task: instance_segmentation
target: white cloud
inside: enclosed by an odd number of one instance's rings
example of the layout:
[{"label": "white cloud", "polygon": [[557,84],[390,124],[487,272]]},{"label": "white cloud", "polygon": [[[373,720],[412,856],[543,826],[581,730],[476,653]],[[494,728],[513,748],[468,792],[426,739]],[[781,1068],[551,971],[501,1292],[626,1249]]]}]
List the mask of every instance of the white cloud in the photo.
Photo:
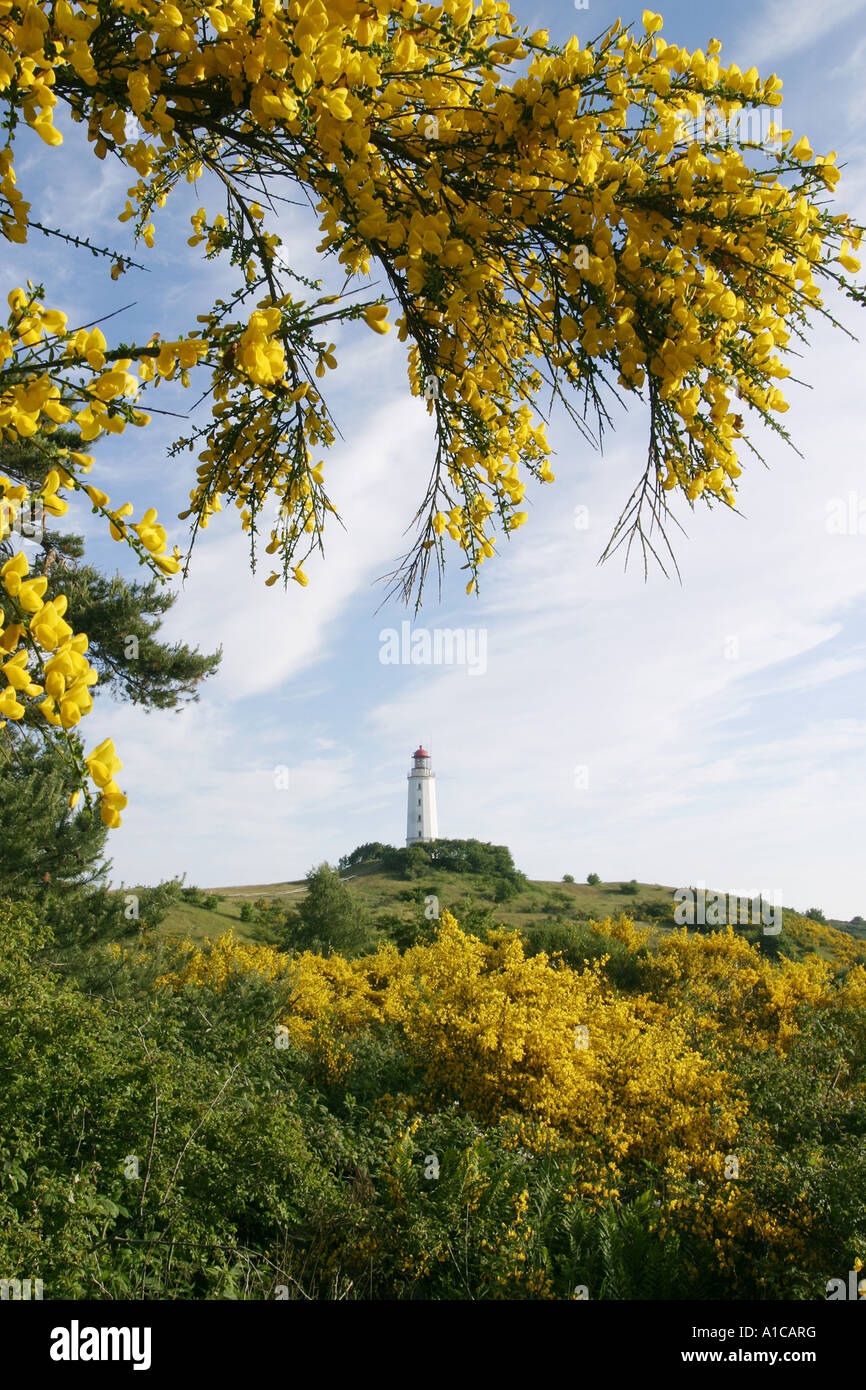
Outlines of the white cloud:
[{"label": "white cloud", "polygon": [[760,67],[776,63],[820,41],[840,24],[861,12],[866,4],[866,0],[833,0],[832,4],[817,5],[813,0],[772,0],[753,13],[752,21],[739,42],[740,51],[749,55],[749,62]]}]

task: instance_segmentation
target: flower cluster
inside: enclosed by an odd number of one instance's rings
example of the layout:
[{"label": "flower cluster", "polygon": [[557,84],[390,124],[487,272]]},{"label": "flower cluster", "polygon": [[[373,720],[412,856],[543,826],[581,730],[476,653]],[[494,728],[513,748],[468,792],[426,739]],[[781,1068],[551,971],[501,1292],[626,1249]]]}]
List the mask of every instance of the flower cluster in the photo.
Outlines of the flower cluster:
[{"label": "flower cluster", "polygon": [[[387,304],[295,300],[281,284],[280,242],[253,190],[294,182],[319,210],[322,254],[335,256],[351,276],[382,270],[394,300],[399,337],[408,343],[409,383],[434,418],[439,449],[404,578],[411,589],[449,538],[464,550],[473,588],[479,566],[495,553],[496,533],[523,525],[527,482],[553,480],[538,397],[550,389],[578,419],[594,409],[600,430],[609,418],[604,393],[632,392],[649,404],[650,444],[646,477],[624,522],[639,528],[641,505],[662,516],[670,493],[734,506],[746,408],[781,430],[783,354],[814,312],[823,312],[819,281],[855,274],[862,229],[821,204],[839,177],[834,154],[816,155],[805,138],[777,129],[763,142],[687,132],[709,108],[724,122],[749,109],[779,107],[781,81],[722,61],[719,41],[692,52],[663,38],[661,17],[647,9],[638,34],[615,23],[595,45],[553,45],[546,31],[520,31],[504,0],[446,0],[435,6],[412,0],[229,0],[217,6],[202,0],[36,0],[0,8],[0,84],[21,119],[52,147],[62,141],[52,116],[60,101],[84,124],[96,158],[114,152],[137,176],[121,214],[152,247],[159,213],[177,182],[214,173],[227,197],[226,213],[195,212],[189,242],[210,257],[227,253],[243,273],[241,290],[199,317],[205,327],[180,344],[164,346],[143,378],[185,374],[204,360],[212,372],[213,419],[177,446],[199,445],[200,465],[188,513],[202,526],[229,496],[251,533],[269,496],[283,507],[267,548],[302,585],[301,565],[334,508],[316,475],[312,450],[334,442],[334,426],[312,380],[336,365],[332,346],[315,327],[355,318],[381,334],[390,328]],[[87,438],[122,427],[131,351],[98,380],[77,420]],[[0,164],[0,222],[8,238],[25,239],[29,207],[15,187],[10,148]],[[265,294],[244,318],[233,311],[257,288]],[[92,332],[84,337],[83,356],[104,351]]]},{"label": "flower cluster", "polygon": [[[30,576],[27,556],[20,551],[0,566],[3,593],[0,599],[0,672],[7,682],[0,692],[0,728],[8,721],[24,721],[30,706],[52,727],[65,732],[74,729],[93,706],[91,689],[97,682],[97,673],[87,660],[88,640],[85,634],[76,634],[65,620],[67,601],[65,594],[46,601],[47,576]],[[107,827],[116,829],[127,800],[113,778],[123,765],[117,757],[111,740],[104,740],[79,766],[83,777],[87,773],[98,789],[100,817]],[[46,485],[46,497],[51,500],[58,479],[50,473]],[[9,494],[20,507],[22,489],[9,487]],[[5,500],[8,480],[0,477],[0,505]]]}]

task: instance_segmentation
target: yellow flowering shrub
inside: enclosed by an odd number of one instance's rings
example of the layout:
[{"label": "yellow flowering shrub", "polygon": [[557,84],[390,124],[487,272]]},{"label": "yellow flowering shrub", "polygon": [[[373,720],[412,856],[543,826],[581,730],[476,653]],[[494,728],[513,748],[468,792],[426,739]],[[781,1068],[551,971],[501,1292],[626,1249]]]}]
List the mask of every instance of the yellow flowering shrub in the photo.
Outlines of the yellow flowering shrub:
[{"label": "yellow flowering shrub", "polygon": [[623,943],[631,954],[635,954],[641,951],[648,943],[652,932],[647,928],[637,928],[632,918],[623,913],[616,919],[608,917],[601,921],[590,920],[589,927],[594,934],[611,938]]},{"label": "yellow flowering shrub", "polygon": [[855,1008],[866,1009],[866,966],[859,964],[848,973],[838,993],[838,998],[840,1002],[847,1006]]},{"label": "yellow flowering shrub", "polygon": [[168,975],[159,977],[157,984],[177,988],[187,984],[206,985],[218,990],[223,990],[233,977],[254,971],[270,981],[285,976],[289,963],[285,954],[270,946],[249,944],[236,939],[231,931],[215,939],[206,949],[197,948],[189,941],[183,942],[180,948],[187,958],[180,967]]},{"label": "yellow flowering shrub", "polygon": [[[597,967],[583,971],[552,970],[544,953],[527,960],[519,935],[495,932],[486,943],[462,932],[452,914],[444,913],[435,942],[399,953],[392,945],[350,962],[336,955],[299,954],[286,970],[292,989],[290,1010],[282,1020],[292,1040],[318,1057],[333,1076],[343,1075],[351,1062],[352,1038],[381,1023],[395,1026],[421,1081],[426,1104],[455,1099],[486,1121],[514,1117],[514,1142],[542,1152],[565,1145],[584,1156],[588,1174],[580,1192],[603,1198],[615,1193],[624,1167],[648,1163],[711,1169],[720,1146],[733,1139],[739,1107],[735,1098],[725,1100],[719,1113],[709,1111],[712,1101],[725,1094],[724,1076],[690,1045],[684,1023],[648,1001],[616,995]],[[228,935],[203,952],[196,950],[183,970],[165,983],[206,982],[221,988],[234,970],[258,969],[270,979],[278,973],[272,948],[242,945]]]},{"label": "yellow flowering shrub", "polygon": [[[398,1224],[405,1218],[414,1243],[398,1258],[419,1278],[451,1256],[445,1233],[416,1226],[418,1143],[433,1144],[428,1125],[455,1113],[497,1135],[508,1153],[569,1164],[561,1201],[602,1211],[608,1202],[631,1202],[650,1185],[655,1199],[652,1220],[659,1235],[686,1234],[712,1250],[716,1267],[735,1289],[743,1250],[760,1263],[760,1250],[773,1251],[773,1260],[809,1262],[810,1239],[818,1237],[821,1215],[807,1203],[808,1163],[801,1204],[765,1204],[757,1193],[790,1190],[789,1161],[747,1099],[743,1057],[785,1060],[800,1036],[802,1007],[813,1014],[866,1001],[866,970],[859,964],[837,979],[833,966],[814,955],[802,961],[768,959],[731,929],[707,933],[673,932],[641,959],[642,985],[635,992],[618,992],[605,975],[603,959],[576,970],[541,953],[527,958],[520,934],[495,929],[483,941],[462,931],[451,913],[443,913],[435,939],[400,952],[390,945],[351,961],[304,952],[292,957],[225,937],[203,950],[188,947],[189,959],[162,982],[172,988],[189,981],[225,988],[236,975],[252,970],[285,982],[289,1001],[277,1019],[326,1084],[349,1088],[376,1040],[400,1052],[406,1085],[393,1094],[376,1093],[374,1109],[392,1124],[380,1176]],[[508,1190],[508,1215],[486,1253],[499,1288],[545,1297],[544,1270],[522,1268],[531,1234],[522,1188]],[[470,1146],[447,1170],[468,1213],[480,1212],[493,1197],[491,1174]],[[598,932],[642,950],[643,934],[624,918],[594,924]],[[376,1258],[381,1237],[368,1231],[369,1257]]]},{"label": "yellow flowering shrub", "polygon": [[818,954],[844,966],[850,966],[866,962],[866,942],[832,926],[786,910],[784,916],[784,939],[810,953]]},{"label": "yellow flowering shrub", "polygon": [[828,1007],[841,996],[834,986],[835,965],[813,954],[800,961],[769,960],[730,926],[721,931],[690,933],[684,928],[663,938],[646,974],[655,995],[662,1001],[695,1010],[695,1026],[718,1035],[719,1048],[741,1047],[744,1034],[753,1048],[773,1047],[784,1052],[798,1031],[797,1012],[800,1006]]}]

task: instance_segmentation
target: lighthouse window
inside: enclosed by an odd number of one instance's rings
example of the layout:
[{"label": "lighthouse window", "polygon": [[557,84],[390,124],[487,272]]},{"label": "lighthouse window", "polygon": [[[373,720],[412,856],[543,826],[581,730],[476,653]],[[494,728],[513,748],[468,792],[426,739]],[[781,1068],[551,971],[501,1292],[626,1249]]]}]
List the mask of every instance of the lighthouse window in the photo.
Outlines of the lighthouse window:
[{"label": "lighthouse window", "polygon": [[422,820],[422,817],[420,813],[418,816],[418,820],[419,824]]}]

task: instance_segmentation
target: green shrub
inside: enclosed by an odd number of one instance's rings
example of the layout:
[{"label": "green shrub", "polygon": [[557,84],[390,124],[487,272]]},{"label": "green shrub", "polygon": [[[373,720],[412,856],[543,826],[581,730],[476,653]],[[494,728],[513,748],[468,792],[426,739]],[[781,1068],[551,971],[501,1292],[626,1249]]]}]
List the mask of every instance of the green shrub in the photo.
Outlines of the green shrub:
[{"label": "green shrub", "polygon": [[512,900],[518,895],[518,890],[517,886],[512,879],[503,876],[496,880],[493,891],[493,898],[496,903],[501,903]]},{"label": "green shrub", "polygon": [[610,957],[604,967],[607,977],[620,988],[627,990],[639,988],[643,980],[643,969],[648,953],[645,948],[631,953],[623,941],[592,930],[582,923],[559,920],[521,930],[526,946],[527,955],[534,956],[543,952],[550,956],[558,955],[566,966],[579,970],[604,956]]}]

